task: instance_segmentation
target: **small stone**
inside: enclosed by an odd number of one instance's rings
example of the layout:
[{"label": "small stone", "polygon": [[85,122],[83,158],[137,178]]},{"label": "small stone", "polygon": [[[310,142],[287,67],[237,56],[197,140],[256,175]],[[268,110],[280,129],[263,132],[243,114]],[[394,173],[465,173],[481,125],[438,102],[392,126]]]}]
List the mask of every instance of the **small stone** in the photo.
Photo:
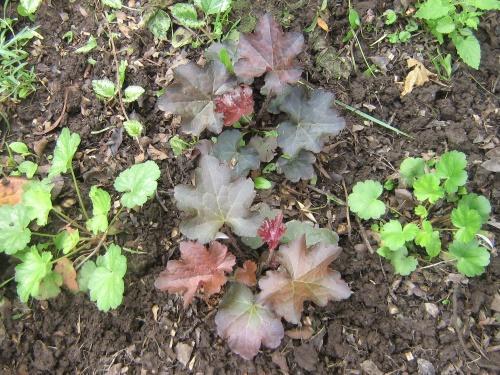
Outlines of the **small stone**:
[{"label": "small stone", "polygon": [[434,318],[436,318],[439,314],[439,309],[436,304],[430,303],[425,303],[424,305],[427,313]]},{"label": "small stone", "polygon": [[383,373],[377,366],[373,361],[369,360],[365,360],[365,361],[361,363],[361,368],[363,371],[364,372],[369,375],[383,375]]},{"label": "small stone", "polygon": [[389,305],[389,313],[392,315],[397,315],[395,314],[399,313],[399,311],[398,307],[394,305]]},{"label": "small stone", "polygon": [[418,374],[421,375],[435,375],[435,369],[432,363],[422,358],[418,358],[417,360],[418,370]]},{"label": "small stone", "polygon": [[414,360],[415,359],[412,353],[410,352],[406,352],[405,355],[406,358],[409,362]]},{"label": "small stone", "polygon": [[190,345],[180,342],[175,346],[175,351],[177,359],[185,368],[188,365],[193,349]]}]

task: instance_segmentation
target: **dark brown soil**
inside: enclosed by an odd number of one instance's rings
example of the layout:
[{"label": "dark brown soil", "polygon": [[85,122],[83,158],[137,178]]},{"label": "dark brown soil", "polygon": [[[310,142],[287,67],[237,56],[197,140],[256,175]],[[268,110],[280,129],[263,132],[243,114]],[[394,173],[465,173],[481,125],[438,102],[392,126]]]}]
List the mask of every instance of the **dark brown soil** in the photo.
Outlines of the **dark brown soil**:
[{"label": "dark brown soil", "polygon": [[[141,158],[155,158],[163,171],[157,197],[139,212],[124,217],[125,232],[116,236],[117,243],[145,251],[143,255],[128,254],[129,262],[124,303],[117,311],[101,314],[86,296],[64,292],[56,299],[45,302],[31,301],[27,307],[17,301],[13,284],[3,291],[9,302],[2,307],[4,335],[0,324],[0,372],[4,374],[121,373],[185,373],[190,371],[202,374],[245,373],[314,373],[371,374],[436,373],[494,373],[500,361],[499,315],[490,307],[499,287],[500,261],[494,256],[486,274],[460,284],[446,265],[420,270],[405,278],[393,274],[389,265],[363,246],[357,223],[352,219],[352,239],[347,238],[345,208],[326,204],[324,196],[309,189],[307,184],[284,184],[281,175],[271,176],[277,183],[272,193],[263,193],[257,198],[281,207],[288,218],[302,217],[289,203],[296,200],[324,208],[314,212],[321,224],[340,231],[343,254],[333,265],[354,290],[351,299],[320,308],[308,304],[302,321],[313,328],[315,334],[308,340],[295,340],[287,337],[274,353],[265,350],[252,361],[246,361],[231,352],[216,335],[213,318],[217,297],[209,305],[199,300],[184,311],[180,298],[154,290],[153,281],[171,257],[177,257],[179,216],[171,198],[174,184],[188,183],[195,161],[184,156],[175,159],[166,141],[177,131],[171,120],[155,109],[155,91],[161,89],[178,54],[170,54],[168,44],[155,46],[150,33],[140,29],[118,39],[116,47],[121,58],[128,58],[129,67],[126,84],[139,84],[147,89],[144,99],[131,107],[146,125],[146,135],[140,140],[145,156],[133,140],[113,128],[123,120],[118,106],[109,107],[94,98],[90,80],[103,77],[114,78],[113,56],[104,36],[105,29],[93,2],[54,0],[44,3],[36,20],[45,39],[34,50],[33,59],[41,84],[35,95],[9,109],[12,129],[9,140],[21,139],[31,145],[46,139],[50,150],[58,130],[43,136],[34,135],[46,121],[54,122],[62,111],[65,90],[69,90],[67,112],[62,124],[83,137],[77,163],[84,194],[96,183],[112,191],[112,181],[119,172]],[[315,61],[316,52],[309,42],[302,58],[306,77],[312,84],[334,90],[339,99],[389,122],[411,135],[413,139],[399,136],[341,109],[349,126],[318,159],[326,173],[318,173],[318,187],[344,199],[344,190],[337,176],[344,176],[348,191],[357,180],[386,178],[394,173],[403,157],[457,149],[469,155],[470,189],[490,198],[495,215],[499,213],[499,177],[481,167],[487,151],[498,146],[499,101],[496,92],[498,80],[498,15],[490,16],[478,33],[483,49],[481,70],[472,72],[461,63],[450,82],[426,84],[401,100],[399,84],[406,74],[406,56],[422,57],[421,51],[431,42],[422,35],[405,46],[381,43],[368,47],[385,32],[376,27],[363,33],[362,42],[366,56],[381,55],[392,49],[396,57],[385,74],[365,78],[363,57],[353,52],[359,70],[346,79],[337,80],[326,77]],[[293,16],[289,27],[300,31],[309,25],[319,2],[313,1],[295,10],[282,1],[254,1],[251,10],[254,15],[265,9],[279,15],[286,9]],[[325,38],[326,44],[338,46],[346,28],[346,2],[329,1],[331,31]],[[75,47],[85,44],[88,33],[97,36],[101,49],[90,54],[98,62],[93,68],[86,63],[87,56],[73,53]],[[365,1],[353,3],[361,13],[371,9],[378,15],[400,2]],[[187,368],[177,360],[186,343],[193,348]],[[70,47],[61,37],[73,25],[75,44]],[[73,196],[67,182],[57,200]],[[188,50],[185,56],[196,59],[200,51]],[[0,280],[7,278],[13,267],[7,267]],[[154,151],[151,146],[167,155],[166,159]],[[425,66],[433,68],[424,53]],[[69,15],[63,23],[61,13]]]}]

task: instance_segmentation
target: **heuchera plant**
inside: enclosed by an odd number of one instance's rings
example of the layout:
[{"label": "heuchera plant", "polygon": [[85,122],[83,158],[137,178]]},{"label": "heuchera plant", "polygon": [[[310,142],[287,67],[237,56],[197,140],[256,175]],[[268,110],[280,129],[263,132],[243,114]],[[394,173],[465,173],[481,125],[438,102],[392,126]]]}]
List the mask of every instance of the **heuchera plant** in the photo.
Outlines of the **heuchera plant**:
[{"label": "heuchera plant", "polygon": [[[15,268],[15,279],[20,300],[26,303],[30,297],[42,300],[57,297],[62,286],[73,292],[88,292],[91,300],[95,302],[100,311],[107,311],[118,307],[122,301],[124,290],[123,278],[127,269],[127,260],[119,246],[109,241],[108,235],[111,229],[115,230],[114,224],[118,221],[123,210],[141,206],[155,193],[160,172],[158,166],[152,161],[135,165],[124,171],[117,177],[114,183],[115,190],[122,194],[119,200],[120,207],[111,220],[108,220],[112,204],[111,196],[106,190],[92,185],[89,195],[92,206],[92,216],[88,211],[80,191],[72,164],[73,157],[80,143],[80,136],[64,128],[58,138],[47,177],[41,180],[10,177],[3,180],[0,189],[0,251],[17,258],[20,262]],[[80,213],[83,219],[69,217],[58,207],[53,205],[52,194],[55,179],[69,171],[80,206]],[[56,233],[41,233],[39,228],[34,232],[30,226],[34,220],[40,229],[50,223],[52,228],[58,228]],[[98,254],[101,247],[107,249],[103,255],[98,255],[95,261],[90,258]],[[61,220],[65,225],[59,227],[53,218]]]},{"label": "heuchera plant", "polygon": [[[380,246],[377,253],[391,262],[396,272],[402,275],[408,275],[415,270],[418,264],[417,258],[424,250],[425,258],[430,259],[440,256],[444,262],[453,263],[461,274],[471,277],[481,275],[490,261],[490,254],[485,246],[491,245],[486,236],[481,230],[483,224],[488,221],[491,210],[490,203],[486,197],[472,193],[468,193],[465,187],[468,178],[466,169],[467,163],[465,154],[457,151],[445,152],[440,158],[427,160],[411,157],[404,160],[401,164],[399,174],[400,185],[413,190],[414,206],[411,218],[403,220],[403,216],[395,219],[382,220],[373,228],[379,232]],[[348,198],[349,209],[365,220],[382,218],[386,212],[386,204],[378,198],[383,194],[383,185],[376,181],[368,180],[356,184]],[[441,251],[447,244],[448,252]]]}]

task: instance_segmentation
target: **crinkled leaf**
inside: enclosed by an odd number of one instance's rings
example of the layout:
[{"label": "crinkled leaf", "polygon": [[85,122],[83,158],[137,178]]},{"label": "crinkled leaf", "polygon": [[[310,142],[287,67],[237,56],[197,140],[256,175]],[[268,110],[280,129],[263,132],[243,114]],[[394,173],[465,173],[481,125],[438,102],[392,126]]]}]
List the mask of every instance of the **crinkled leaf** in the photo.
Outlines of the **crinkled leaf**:
[{"label": "crinkled leaf", "polygon": [[418,200],[422,202],[427,200],[431,203],[435,203],[440,199],[444,197],[445,191],[440,185],[440,181],[438,177],[434,174],[425,174],[425,175],[418,177],[415,181],[413,185],[415,195]]},{"label": "crinkled leaf", "polygon": [[405,243],[414,239],[419,230],[415,224],[411,223],[406,224],[403,229],[401,223],[397,220],[391,220],[384,224],[381,229],[380,234],[383,246],[388,248],[391,250],[396,251],[405,245]]},{"label": "crinkled leaf", "polygon": [[4,205],[0,206],[0,252],[4,252],[9,255],[15,254],[17,252],[24,249],[31,239],[31,231],[27,227],[31,220],[30,210],[24,206],[19,204],[14,206],[8,205]]},{"label": "crinkled leaf", "polygon": [[467,4],[479,9],[484,10],[500,10],[500,1],[498,0],[464,0],[465,4]]},{"label": "crinkled leaf", "polygon": [[487,222],[490,216],[491,210],[491,205],[488,199],[482,195],[478,195],[474,193],[469,193],[461,198],[458,204],[458,207],[465,206],[470,209],[477,211],[481,218],[481,222],[483,223]]},{"label": "crinkled leaf", "polygon": [[196,29],[201,27],[205,24],[202,20],[198,20],[197,12],[194,6],[190,4],[186,3],[178,3],[170,7],[172,16],[183,26]]},{"label": "crinkled leaf", "polygon": [[124,96],[123,101],[127,103],[129,103],[137,100],[146,91],[140,86],[128,86],[124,91]]},{"label": "crinkled leaf", "polygon": [[106,312],[119,306],[122,302],[124,290],[124,283],[123,278],[126,272],[127,266],[127,260],[125,256],[121,254],[121,248],[113,243],[108,249],[104,256],[99,256],[96,261],[96,267],[88,281],[88,288],[90,292],[90,299],[96,303],[99,310]]},{"label": "crinkled leaf", "polygon": [[30,296],[37,296],[39,292],[40,284],[44,278],[51,270],[51,264],[52,254],[49,252],[39,252],[36,246],[32,246],[29,251],[22,255],[22,262],[15,267],[15,280],[17,283],[17,292],[19,297],[22,302],[26,303]]},{"label": "crinkled leaf", "polygon": [[422,223],[422,229],[416,234],[415,239],[416,244],[425,248],[427,253],[431,258],[436,256],[440,253],[441,249],[441,242],[440,238],[439,231],[433,231],[432,223],[425,219]]},{"label": "crinkled leaf", "polygon": [[377,219],[386,213],[386,206],[379,198],[383,191],[383,185],[377,181],[369,180],[361,182],[357,182],[348,198],[349,209],[362,219],[366,220],[371,219]]},{"label": "crinkled leaf", "polygon": [[106,99],[110,99],[114,97],[116,86],[115,88],[115,83],[111,81],[108,79],[104,79],[100,80],[94,80],[92,81],[92,85],[94,92],[98,98]]},{"label": "crinkled leaf", "polygon": [[258,234],[261,239],[267,243],[270,252],[274,251],[280,243],[280,240],[286,231],[286,227],[283,223],[283,215],[281,211],[275,218],[271,219],[268,218],[264,220],[258,230]]},{"label": "crinkled leaf", "polygon": [[482,224],[482,220],[480,214],[475,210],[470,208],[465,205],[460,205],[451,212],[451,219],[452,223],[455,227],[460,228],[455,233],[455,239],[462,242],[468,242],[474,239],[475,235],[479,232]]},{"label": "crinkled leaf", "polygon": [[150,16],[147,22],[147,27],[155,37],[161,40],[165,40],[168,39],[168,32],[171,26],[171,20],[169,16],[165,11],[159,9],[154,12],[154,14]]},{"label": "crinkled leaf", "polygon": [[345,122],[332,107],[334,99],[333,94],[322,90],[313,90],[308,100],[306,90],[301,86],[297,86],[292,88],[282,103],[280,104],[279,109],[289,115],[288,121],[280,123],[278,127],[278,146],[281,147],[284,153],[292,157],[298,154],[303,149],[318,153],[322,150],[325,142],[329,137],[337,135],[345,126]]},{"label": "crinkled leaf", "polygon": [[61,275],[63,284],[69,290],[73,292],[79,292],[79,287],[76,279],[77,275],[72,262],[67,258],[63,257],[58,260],[54,269],[55,272]]},{"label": "crinkled leaf", "polygon": [[87,260],[83,265],[79,271],[78,273],[77,280],[80,291],[84,292],[88,292],[88,288],[89,282],[93,274],[96,269],[96,265],[93,261],[89,260]]},{"label": "crinkled leaf", "polygon": [[467,164],[466,157],[464,153],[456,151],[451,151],[442,155],[436,166],[436,175],[445,180],[444,185],[446,192],[451,193],[456,193],[459,187],[465,185],[467,178],[467,173],[465,169]]},{"label": "crinkled leaf", "polygon": [[403,276],[407,276],[417,268],[418,262],[413,256],[408,256],[407,248],[404,246],[394,251],[386,247],[382,247],[377,250],[377,253],[381,256],[389,260],[393,266],[395,273],[399,274]]},{"label": "crinkled leaf", "polygon": [[11,177],[13,176],[4,178],[0,182],[0,206],[5,205],[16,205],[21,202],[25,184],[29,182],[27,179],[20,177]]},{"label": "crinkled leaf", "polygon": [[479,245],[475,239],[469,242],[455,241],[449,246],[449,253],[457,259],[457,268],[459,272],[466,276],[471,277],[480,275],[485,272],[485,268],[490,262],[490,255],[487,249]]},{"label": "crinkled leaf", "polygon": [[53,271],[49,271],[47,275],[42,279],[39,285],[39,289],[37,294],[32,296],[38,300],[46,300],[57,297],[61,291],[60,288],[63,283],[63,279],[60,274]]},{"label": "crinkled leaf", "polygon": [[225,126],[230,126],[239,121],[241,117],[251,115],[254,111],[254,105],[252,88],[246,85],[241,85],[228,91],[214,99],[216,110],[216,112],[222,114]]},{"label": "crinkled leaf", "polygon": [[57,234],[54,238],[54,242],[56,249],[61,251],[65,254],[67,254],[76,247],[80,239],[79,233],[78,229],[66,228],[66,229]]},{"label": "crinkled leaf", "polygon": [[284,33],[270,14],[265,14],[259,21],[253,34],[241,34],[238,47],[238,60],[234,65],[234,70],[237,75],[245,80],[249,80],[267,73],[265,80],[265,86],[261,89],[262,93],[267,94],[271,92],[277,94],[281,93],[287,84],[291,84],[297,82],[300,78],[302,71],[297,65],[295,59],[298,54],[302,51],[304,44],[304,39],[302,33],[296,32],[288,32]]},{"label": "crinkled leaf", "polygon": [[17,170],[22,173],[25,174],[28,179],[31,179],[35,174],[38,168],[37,164],[31,161],[27,160],[25,160],[18,165]]},{"label": "crinkled leaf", "polygon": [[295,240],[303,235],[306,235],[306,245],[311,246],[320,243],[331,245],[337,245],[339,240],[338,235],[331,229],[315,227],[313,223],[293,220],[286,223],[286,231],[284,235],[281,239],[282,243],[286,244]]},{"label": "crinkled leaf", "polygon": [[325,306],[329,300],[337,300],[346,299],[351,295],[351,291],[346,283],[341,279],[340,274],[336,271],[329,269],[329,265],[341,253],[341,248],[334,245],[318,244],[309,249],[307,248],[305,234],[287,245],[282,245],[277,253],[279,262],[283,267],[278,271],[267,271],[266,275],[259,280],[259,286],[261,290],[258,300],[269,304],[276,314],[295,324],[299,324],[303,308],[303,303],[310,300],[320,306]]},{"label": "crinkled leaf", "polygon": [[199,7],[206,15],[210,15],[219,14],[225,12],[230,8],[232,0],[194,0],[195,5]]},{"label": "crinkled leaf", "polygon": [[93,217],[86,221],[86,225],[87,229],[91,231],[94,235],[105,232],[108,228],[108,220],[107,216],[111,207],[111,200],[110,196],[108,192],[102,189],[92,185],[89,195],[92,202],[93,208]]},{"label": "crinkled leaf", "polygon": [[415,17],[427,20],[431,20],[438,19],[447,15],[450,11],[454,9],[454,7],[449,0],[427,0],[421,4],[415,14]]},{"label": "crinkled leaf", "polygon": [[114,183],[114,188],[119,192],[124,193],[121,198],[121,202],[125,207],[130,208],[137,206],[141,206],[155,193],[157,186],[157,181],[160,177],[160,170],[157,164],[153,161],[146,161],[146,162],[132,166],[119,174]]},{"label": "crinkled leaf", "polygon": [[421,158],[417,158],[409,157],[402,162],[400,166],[400,174],[407,186],[412,187],[415,179],[425,174],[425,161]]},{"label": "crinkled leaf", "polygon": [[206,298],[210,297],[212,294],[220,292],[221,288],[227,281],[225,274],[231,272],[236,261],[234,255],[229,252],[226,246],[225,246],[214,240],[210,245],[208,249],[203,245],[195,242],[181,242],[180,247],[181,259],[168,261],[166,270],[161,272],[155,282],[155,288],[172,293],[179,293],[183,295],[184,303],[184,307],[187,307],[192,301],[197,291],[202,288]]},{"label": "crinkled leaf", "polygon": [[314,154],[308,151],[302,150],[294,157],[280,157],[277,161],[278,170],[282,173],[284,173],[285,177],[292,182],[297,182],[302,179],[303,180],[308,180],[314,178],[316,175],[313,166],[316,160]]},{"label": "crinkled leaf", "polygon": [[477,38],[473,35],[469,35],[465,37],[459,35],[453,40],[458,54],[460,57],[466,64],[475,69],[479,69],[481,58],[481,49],[480,44]]},{"label": "crinkled leaf", "polygon": [[42,226],[47,224],[49,212],[52,210],[52,201],[51,192],[53,185],[42,181],[32,181],[24,187],[24,192],[22,200],[23,205],[28,208],[32,219],[36,219],[37,225]]},{"label": "crinkled leaf", "polygon": [[251,179],[238,178],[232,181],[232,171],[227,165],[223,164],[215,157],[206,155],[201,158],[200,164],[195,173],[195,187],[184,185],[175,186],[174,195],[178,209],[185,212],[187,216],[180,224],[180,231],[189,238],[198,240],[202,243],[206,243],[214,239],[219,230],[224,224],[228,224],[236,235],[242,236],[253,237],[257,235],[257,230],[261,223],[262,219],[258,213],[251,213],[250,208],[255,196],[254,185]]},{"label": "crinkled leaf", "polygon": [[53,156],[52,163],[48,175],[49,179],[59,175],[68,171],[71,167],[72,160],[81,140],[79,134],[75,133],[71,133],[68,128],[64,128],[61,133],[57,141]]},{"label": "crinkled leaf", "polygon": [[279,346],[284,335],[284,329],[280,319],[265,305],[255,301],[255,297],[249,288],[243,285],[234,283],[225,295],[220,304],[215,320],[218,334],[223,338],[228,340],[229,347],[236,353],[248,360],[252,359],[258,352],[261,344],[269,348],[273,349]]},{"label": "crinkled leaf", "polygon": [[222,161],[227,161],[232,168],[235,176],[247,176],[250,170],[257,170],[260,166],[260,160],[257,151],[251,146],[240,147],[240,142],[242,138],[242,134],[236,129],[228,130],[221,133],[217,138],[217,142],[213,147],[213,155]]},{"label": "crinkled leaf", "polygon": [[414,211],[416,215],[424,219],[428,216],[428,212],[426,208],[422,205],[419,205],[415,207]]},{"label": "crinkled leaf", "polygon": [[164,111],[180,115],[182,119],[182,127],[183,131],[198,136],[206,129],[214,133],[220,133],[223,126],[223,114],[216,112],[216,106],[214,101],[218,96],[223,94],[235,87],[236,83],[230,76],[222,63],[216,62],[212,62],[201,68],[193,63],[182,65],[174,69],[174,83],[168,87],[165,93],[158,101],[158,107]]},{"label": "crinkled leaf", "polygon": [[130,120],[124,121],[123,125],[128,135],[134,138],[136,138],[140,136],[143,130],[143,125],[137,120],[132,120],[134,119]]},{"label": "crinkled leaf", "polygon": [[237,268],[234,274],[234,279],[238,282],[248,286],[255,286],[257,282],[256,277],[257,266],[256,263],[250,260],[246,260],[244,263],[242,268]]},{"label": "crinkled leaf", "polygon": [[273,160],[276,154],[275,151],[277,147],[277,137],[266,137],[254,136],[249,140],[249,145],[256,149],[258,153],[261,162],[269,162]]}]

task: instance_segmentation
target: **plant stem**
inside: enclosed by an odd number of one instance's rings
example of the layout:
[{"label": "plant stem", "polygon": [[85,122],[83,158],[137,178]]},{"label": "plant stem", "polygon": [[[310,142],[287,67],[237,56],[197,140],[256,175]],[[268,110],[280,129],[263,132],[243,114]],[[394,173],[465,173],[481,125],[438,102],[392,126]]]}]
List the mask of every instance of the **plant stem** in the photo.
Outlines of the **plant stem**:
[{"label": "plant stem", "polygon": [[78,184],[76,178],[73,167],[71,166],[70,170],[71,172],[73,182],[75,189],[79,202],[80,206],[85,217],[88,221],[89,217],[87,211],[83,202]]},{"label": "plant stem", "polygon": [[74,220],[69,217],[60,211],[57,210],[53,208],[52,211],[58,215],[63,221],[79,229],[83,232],[88,234],[91,235],[91,234],[87,229],[80,225]]},{"label": "plant stem", "polygon": [[7,285],[10,282],[14,280],[14,276],[6,280],[0,284],[0,289]]},{"label": "plant stem", "polygon": [[41,237],[53,238],[57,236],[56,235],[43,233],[37,232],[33,232],[32,230],[31,234]]}]

